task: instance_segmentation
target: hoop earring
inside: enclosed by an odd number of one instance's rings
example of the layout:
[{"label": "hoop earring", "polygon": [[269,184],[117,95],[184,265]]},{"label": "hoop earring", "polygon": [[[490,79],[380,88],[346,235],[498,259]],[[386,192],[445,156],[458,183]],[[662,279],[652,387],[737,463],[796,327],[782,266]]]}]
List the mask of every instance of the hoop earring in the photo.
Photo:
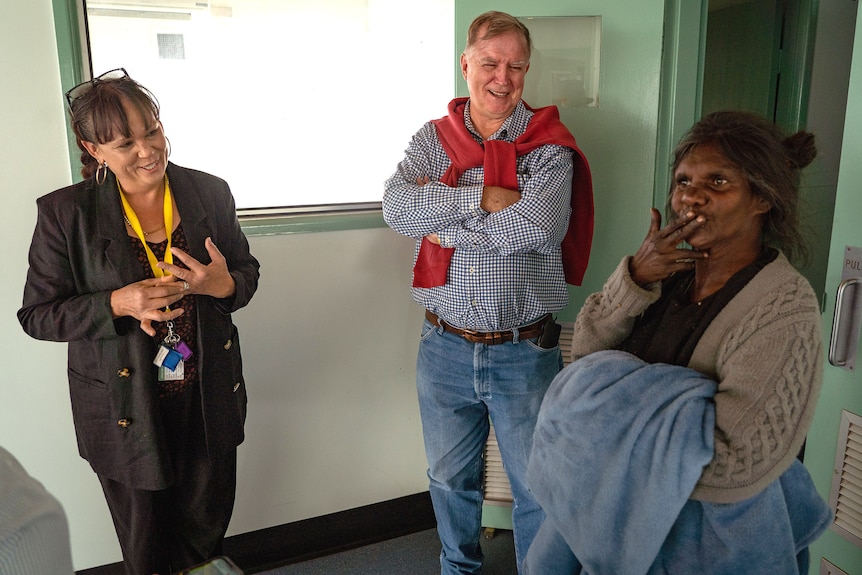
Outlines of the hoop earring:
[{"label": "hoop earring", "polygon": [[102,185],[106,180],[108,171],[108,167],[107,162],[104,162],[98,166],[95,175],[95,180],[98,185]]},{"label": "hoop earring", "polygon": [[165,135],[166,144],[167,142],[166,158],[170,158],[171,154],[171,146],[170,141]]}]

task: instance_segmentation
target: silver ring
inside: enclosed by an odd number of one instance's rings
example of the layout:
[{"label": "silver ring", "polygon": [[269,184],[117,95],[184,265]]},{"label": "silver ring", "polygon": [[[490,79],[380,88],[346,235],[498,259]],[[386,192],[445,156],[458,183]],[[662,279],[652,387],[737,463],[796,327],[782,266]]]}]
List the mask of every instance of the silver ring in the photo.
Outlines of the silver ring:
[{"label": "silver ring", "polygon": [[190,288],[190,286],[188,282],[187,281],[183,281],[183,291],[188,291]]}]

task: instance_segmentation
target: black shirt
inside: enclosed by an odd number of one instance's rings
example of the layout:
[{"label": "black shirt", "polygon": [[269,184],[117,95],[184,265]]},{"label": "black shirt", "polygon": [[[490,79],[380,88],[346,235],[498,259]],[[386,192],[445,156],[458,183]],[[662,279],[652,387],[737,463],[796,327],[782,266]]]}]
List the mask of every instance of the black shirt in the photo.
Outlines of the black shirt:
[{"label": "black shirt", "polygon": [[695,274],[694,270],[675,274],[662,282],[662,296],[637,319],[629,336],[616,348],[631,353],[649,363],[662,363],[686,366],[699,340],[709,325],[729,301],[764,267],[777,257],[778,251],[773,248],[764,248],[755,262],[734,274],[721,289],[698,302],[691,302],[690,294]]}]

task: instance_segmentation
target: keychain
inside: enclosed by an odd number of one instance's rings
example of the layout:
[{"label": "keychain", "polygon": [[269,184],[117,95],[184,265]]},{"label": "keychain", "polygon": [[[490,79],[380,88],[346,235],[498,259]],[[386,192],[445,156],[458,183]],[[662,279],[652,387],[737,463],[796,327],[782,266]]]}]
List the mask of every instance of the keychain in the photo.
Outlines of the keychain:
[{"label": "keychain", "polygon": [[167,381],[182,380],[184,377],[184,361],[190,358],[192,354],[191,350],[188,346],[173,329],[173,322],[169,321],[167,323],[168,333],[159,348],[153,361],[154,364],[159,367],[158,376],[159,381]]}]

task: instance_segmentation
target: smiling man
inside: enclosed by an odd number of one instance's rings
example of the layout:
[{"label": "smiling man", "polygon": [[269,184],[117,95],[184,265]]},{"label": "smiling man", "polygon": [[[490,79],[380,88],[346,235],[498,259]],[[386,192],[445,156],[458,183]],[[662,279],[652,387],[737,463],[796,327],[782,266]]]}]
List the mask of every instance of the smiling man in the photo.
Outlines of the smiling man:
[{"label": "smiling man", "polygon": [[544,515],[525,486],[525,472],[538,410],[549,384],[562,366],[554,313],[568,304],[567,282],[579,285],[588,260],[592,231],[592,191],[588,164],[554,107],[532,109],[521,100],[532,47],[529,31],[518,19],[500,12],[487,12],[472,22],[460,66],[471,96],[451,101],[448,116],[425,124],[413,138],[398,168],[385,184],[382,215],[396,232],[417,239],[413,276],[413,299],[426,309],[417,362],[417,388],[429,469],[430,489],[442,545],[441,564],[443,574],[479,573],[483,562],[479,541],[481,531],[483,451],[492,421],[513,496],[513,522],[517,560],[519,567]]}]

